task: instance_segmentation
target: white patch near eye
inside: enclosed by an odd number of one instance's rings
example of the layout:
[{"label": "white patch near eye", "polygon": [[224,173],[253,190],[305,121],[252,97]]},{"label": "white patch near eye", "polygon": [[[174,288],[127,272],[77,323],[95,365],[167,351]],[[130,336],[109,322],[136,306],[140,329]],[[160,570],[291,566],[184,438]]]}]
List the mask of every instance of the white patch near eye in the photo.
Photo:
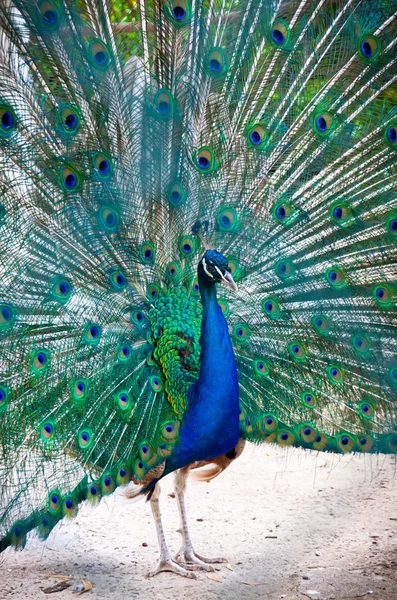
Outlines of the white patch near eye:
[{"label": "white patch near eye", "polygon": [[213,278],[213,275],[208,271],[206,261],[204,257],[203,260],[203,267],[205,272],[209,277]]},{"label": "white patch near eye", "polygon": [[215,267],[215,268],[223,280],[224,278],[225,280],[225,278],[220,269],[216,266]]}]

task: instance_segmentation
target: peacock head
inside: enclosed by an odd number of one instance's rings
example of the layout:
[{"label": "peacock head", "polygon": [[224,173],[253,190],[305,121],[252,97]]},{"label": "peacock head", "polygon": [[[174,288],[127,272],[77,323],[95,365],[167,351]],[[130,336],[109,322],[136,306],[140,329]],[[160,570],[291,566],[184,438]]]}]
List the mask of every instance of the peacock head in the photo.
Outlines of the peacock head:
[{"label": "peacock head", "polygon": [[216,283],[220,282],[231,288],[235,293],[238,289],[237,286],[233,279],[227,259],[219,252],[215,250],[207,250],[201,259],[198,265],[198,276],[200,283],[206,287],[214,285]]}]

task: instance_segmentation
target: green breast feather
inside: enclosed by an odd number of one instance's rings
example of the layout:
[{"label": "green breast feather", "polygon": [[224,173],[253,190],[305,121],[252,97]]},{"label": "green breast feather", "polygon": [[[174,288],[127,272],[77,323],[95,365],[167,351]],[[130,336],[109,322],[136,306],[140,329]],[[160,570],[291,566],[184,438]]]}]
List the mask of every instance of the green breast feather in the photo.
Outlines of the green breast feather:
[{"label": "green breast feather", "polygon": [[202,307],[195,297],[189,297],[184,287],[178,287],[166,291],[154,304],[149,313],[152,335],[156,346],[153,355],[155,359],[159,364],[165,377],[165,388],[169,401],[178,417],[182,416],[186,408],[187,400],[187,393],[190,387],[198,377],[199,371],[200,347],[199,343]]}]

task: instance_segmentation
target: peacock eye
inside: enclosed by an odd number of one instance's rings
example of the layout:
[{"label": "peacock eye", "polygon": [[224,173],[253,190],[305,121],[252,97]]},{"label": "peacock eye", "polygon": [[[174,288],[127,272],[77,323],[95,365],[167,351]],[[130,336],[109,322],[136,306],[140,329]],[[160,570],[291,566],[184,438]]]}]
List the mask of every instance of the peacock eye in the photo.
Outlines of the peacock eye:
[{"label": "peacock eye", "polygon": [[214,273],[216,270],[214,266],[209,264],[207,267],[207,268],[210,273]]}]

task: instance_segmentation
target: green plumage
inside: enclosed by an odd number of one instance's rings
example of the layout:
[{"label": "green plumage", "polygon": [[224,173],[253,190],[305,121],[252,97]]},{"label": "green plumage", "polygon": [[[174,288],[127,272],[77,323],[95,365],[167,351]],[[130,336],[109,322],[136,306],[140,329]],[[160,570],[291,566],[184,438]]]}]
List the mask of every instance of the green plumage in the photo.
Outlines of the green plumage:
[{"label": "green plumage", "polygon": [[223,290],[219,303],[228,322],[236,357],[239,381],[241,436],[249,440],[338,452],[397,452],[397,344],[396,340],[397,256],[397,16],[393,2],[272,2],[268,0],[244,0],[230,4],[182,1],[140,3],[139,35],[132,41],[114,32],[107,0],[16,2],[0,1],[1,46],[0,51],[0,367],[0,550],[11,543],[22,548],[27,533],[35,527],[44,538],[61,518],[74,515],[83,499],[93,503],[131,480],[144,485],[151,469],[160,475],[178,440],[191,386],[199,376],[201,308],[196,265],[207,247],[226,255],[240,293]]}]

